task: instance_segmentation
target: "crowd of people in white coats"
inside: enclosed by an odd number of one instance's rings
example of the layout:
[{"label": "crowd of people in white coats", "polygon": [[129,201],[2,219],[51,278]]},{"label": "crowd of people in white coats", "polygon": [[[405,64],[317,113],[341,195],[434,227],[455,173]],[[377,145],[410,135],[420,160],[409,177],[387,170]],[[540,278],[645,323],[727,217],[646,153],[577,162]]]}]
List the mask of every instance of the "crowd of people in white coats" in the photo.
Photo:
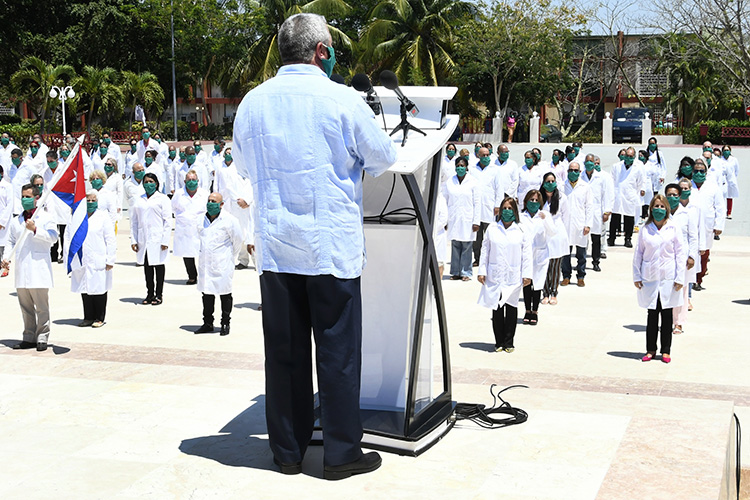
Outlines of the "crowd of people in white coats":
[{"label": "crowd of people in white coats", "polygon": [[202,294],[203,324],[195,333],[214,333],[214,307],[216,294],[221,298],[220,335],[228,335],[232,302],[232,278],[235,269],[248,268],[253,249],[251,228],[253,196],[250,184],[238,174],[233,164],[232,152],[221,137],[215,138],[211,152],[203,151],[201,141],[179,149],[162,141],[158,135],[143,127],[140,140],[130,140],[130,150],[123,154],[107,132],[88,149],[82,149],[83,170],[85,174],[87,231],[81,252],[68,256],[72,240],[78,237],[71,228],[71,206],[57,195],[47,195],[56,172],[75,149],[76,140],[70,134],[59,148],[49,148],[38,134],[33,136],[27,148],[20,148],[6,132],[0,136],[0,256],[3,278],[14,268],[16,289],[24,323],[23,340],[13,348],[45,350],[49,339],[50,324],[48,292],[53,285],[52,263],[66,264],[71,277],[71,290],[82,295],[83,319],[78,326],[99,328],[105,324],[107,293],[112,287],[112,270],[115,263],[117,226],[126,207],[130,217],[131,245],[138,265],[144,268],[146,295],[142,305],[162,305],[165,267],[171,247],[175,256],[183,258],[187,276],[186,285],[195,285]]},{"label": "crowd of people in white coats", "polygon": [[643,151],[629,146],[621,150],[609,173],[601,171],[601,158],[585,152],[580,141],[553,151],[550,159],[544,159],[538,147],[525,152],[522,166],[510,159],[509,146],[475,143],[473,153],[452,143],[446,145],[434,229],[435,245],[442,271],[447,262],[451,280],[471,281],[476,266],[477,279],[482,285],[478,303],[491,310],[496,352],[513,353],[520,295],[525,307],[522,324],[538,325],[540,304],[557,305],[559,286],[585,286],[587,257],[591,258],[593,271],[601,272],[601,261],[620,235],[624,236],[624,246],[633,249],[633,278],[639,305],[647,309],[646,352],[641,361],[651,361],[659,349],[662,361],[669,364],[672,334],[682,334],[693,291],[702,291],[713,241],[719,240],[727,218],[731,218],[732,200],[738,196],[738,163],[728,145],[716,149],[707,141],[699,155],[682,157],[677,168],[670,170],[654,136]]}]

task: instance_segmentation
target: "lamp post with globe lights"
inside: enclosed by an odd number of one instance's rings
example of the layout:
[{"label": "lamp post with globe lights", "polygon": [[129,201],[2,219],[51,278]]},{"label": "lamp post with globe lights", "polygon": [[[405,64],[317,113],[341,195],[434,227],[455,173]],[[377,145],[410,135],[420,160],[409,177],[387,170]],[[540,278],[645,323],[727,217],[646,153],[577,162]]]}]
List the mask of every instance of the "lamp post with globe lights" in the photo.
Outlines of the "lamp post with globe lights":
[{"label": "lamp post with globe lights", "polygon": [[60,87],[53,85],[50,90],[49,96],[54,99],[59,98],[61,102],[62,106],[62,120],[63,136],[67,135],[66,132],[65,105],[65,101],[66,99],[75,97],[75,92],[71,86],[68,86],[61,89]]}]

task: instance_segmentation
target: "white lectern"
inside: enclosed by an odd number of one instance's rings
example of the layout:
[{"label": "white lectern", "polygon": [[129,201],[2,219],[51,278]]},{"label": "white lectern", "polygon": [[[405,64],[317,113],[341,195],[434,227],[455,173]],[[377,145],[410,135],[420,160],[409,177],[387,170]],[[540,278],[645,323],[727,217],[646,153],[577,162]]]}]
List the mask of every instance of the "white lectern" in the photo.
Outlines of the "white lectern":
[{"label": "white lectern", "polygon": [[[447,102],[455,95],[456,87],[401,87],[402,92],[419,107],[420,114],[408,121],[426,133],[409,132],[404,148],[400,131],[392,137],[399,154],[398,161],[386,173],[377,178],[366,176],[363,182],[363,200],[367,262],[362,278],[363,328],[361,411],[364,429],[363,446],[415,456],[429,448],[451,429],[453,408],[447,325],[437,261],[432,237],[437,195],[439,190],[443,147],[458,123],[458,116],[445,114]],[[383,105],[387,134],[400,122],[399,102],[393,91],[380,87],[375,87]],[[320,440],[322,435],[318,427],[312,439]]]}]

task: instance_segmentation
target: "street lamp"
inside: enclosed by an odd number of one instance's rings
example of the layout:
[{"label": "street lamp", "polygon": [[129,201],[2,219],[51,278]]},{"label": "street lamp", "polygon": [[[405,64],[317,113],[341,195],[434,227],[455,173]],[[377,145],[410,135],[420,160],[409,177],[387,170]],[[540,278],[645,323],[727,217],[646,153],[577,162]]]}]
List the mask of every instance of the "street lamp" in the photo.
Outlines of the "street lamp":
[{"label": "street lamp", "polygon": [[53,85],[50,91],[49,96],[54,99],[59,97],[62,104],[62,120],[63,136],[67,135],[66,134],[65,104],[65,99],[75,97],[75,92],[71,86],[68,86],[61,89],[60,87]]}]

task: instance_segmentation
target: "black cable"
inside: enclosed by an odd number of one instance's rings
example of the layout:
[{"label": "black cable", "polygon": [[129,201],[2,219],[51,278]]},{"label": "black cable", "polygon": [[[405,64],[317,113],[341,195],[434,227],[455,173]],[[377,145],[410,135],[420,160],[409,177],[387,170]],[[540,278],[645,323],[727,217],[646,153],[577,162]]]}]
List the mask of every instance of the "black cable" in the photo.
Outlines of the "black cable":
[{"label": "black cable", "polygon": [[741,431],[740,422],[735,412],[734,417],[736,424],[736,480],[737,500],[741,499],[740,498],[741,478]]},{"label": "black cable", "polygon": [[[512,388],[529,388],[524,385],[515,385],[509,386],[495,393],[494,390],[497,384],[492,384],[490,388],[490,393],[493,398],[493,403],[492,407],[488,408],[481,404],[465,403],[457,403],[455,410],[455,417],[456,421],[465,420],[469,420],[482,427],[490,429],[501,428],[526,422],[528,418],[528,414],[522,409],[513,407],[501,397],[502,393]],[[499,418],[490,416],[494,414],[501,414],[510,415],[510,417],[504,418]],[[498,406],[498,399],[501,403]]]}]

